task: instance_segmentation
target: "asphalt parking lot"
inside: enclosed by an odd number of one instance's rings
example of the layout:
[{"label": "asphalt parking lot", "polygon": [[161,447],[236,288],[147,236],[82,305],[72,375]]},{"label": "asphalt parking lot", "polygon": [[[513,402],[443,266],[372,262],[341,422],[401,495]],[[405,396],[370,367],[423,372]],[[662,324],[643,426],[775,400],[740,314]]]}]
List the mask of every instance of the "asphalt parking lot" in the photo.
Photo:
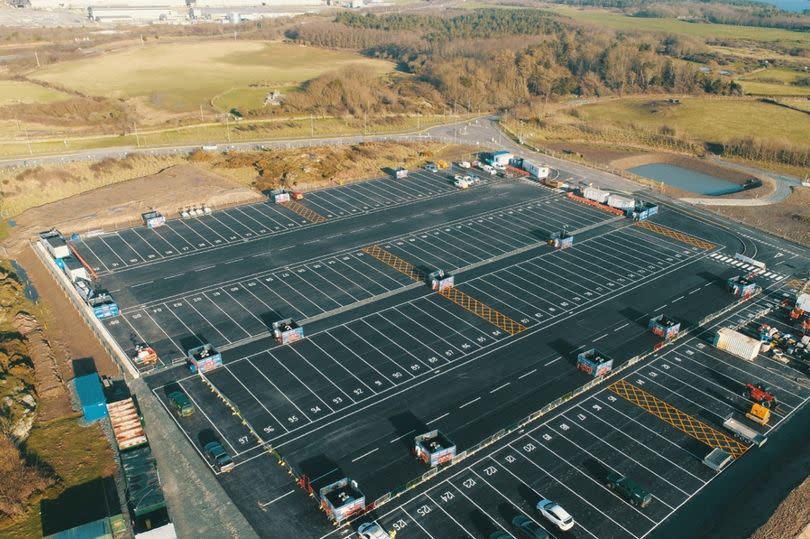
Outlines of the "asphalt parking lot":
[{"label": "asphalt parking lot", "polygon": [[[660,342],[646,329],[649,318],[663,313],[689,327],[736,300],[724,287],[728,277],[753,271],[767,293],[721,319],[746,328],[779,315],[771,313],[750,322],[748,316],[771,304],[793,275],[805,270],[810,260],[802,249],[742,237],[721,221],[666,205],[652,223],[638,223],[568,199],[561,193],[521,180],[491,179],[462,192],[445,176],[419,171],[404,180],[384,179],[309,193],[299,207],[263,204],[232,208],[189,220],[171,220],[159,230],[133,229],[87,239],[76,245],[121,305],[122,315],[103,323],[128,353],[138,341],[155,347],[162,359],[146,380],[187,441],[198,450],[210,439],[220,439],[237,463],[235,471],[217,476],[231,498],[257,530],[268,537],[322,537],[332,528],[277,460],[318,488],[347,475],[359,483],[370,503],[427,471],[412,455],[414,435],[438,428],[464,451],[587,382],[589,377],[575,369],[576,353],[594,347],[614,359],[614,369]],[[723,435],[722,417],[746,411],[741,386],[754,377],[778,389],[781,402],[768,429],[776,428],[806,403],[808,388],[795,380],[799,370],[764,357],[748,364],[713,349],[705,334],[692,336],[623,376],[626,385],[602,387],[446,472],[426,485],[380,508],[379,521],[407,537],[486,537],[499,529],[511,534],[510,521],[518,512],[540,522],[533,505],[544,495],[559,501],[579,520],[573,536],[644,538],[717,476],[699,461]],[[614,470],[631,475],[655,494],[649,508],[637,511],[606,489],[603,476]],[[182,367],[184,351],[206,341],[223,351],[225,365],[202,379]],[[270,337],[271,322],[290,316],[304,325],[306,339],[280,347]],[[424,284],[424,276],[438,267],[456,273],[453,292],[436,293]],[[197,409],[192,417],[176,418],[169,410],[167,395],[178,388],[188,394]],[[559,251],[545,244],[550,234],[564,229],[575,234],[573,248]],[[645,396],[682,420],[677,428],[639,405]],[[768,263],[766,271],[732,257],[740,250]],[[708,442],[683,431],[684,422],[716,434]]]}]

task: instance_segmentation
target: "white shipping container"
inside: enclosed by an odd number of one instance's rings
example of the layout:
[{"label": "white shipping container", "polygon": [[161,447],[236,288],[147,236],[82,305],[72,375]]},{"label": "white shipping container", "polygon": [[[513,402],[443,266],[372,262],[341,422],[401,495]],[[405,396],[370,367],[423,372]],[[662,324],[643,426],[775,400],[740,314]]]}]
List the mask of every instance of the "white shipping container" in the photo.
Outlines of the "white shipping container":
[{"label": "white shipping container", "polygon": [[615,208],[624,210],[633,208],[635,205],[635,199],[614,194],[608,196],[607,202],[608,206]]},{"label": "white shipping container", "polygon": [[796,307],[805,311],[810,312],[810,294],[806,293],[803,293],[798,295],[796,303]]},{"label": "white shipping container", "polygon": [[759,352],[761,344],[759,340],[749,337],[729,328],[722,328],[717,332],[714,343],[716,347],[738,357],[752,362],[757,356]]},{"label": "white shipping container", "polygon": [[592,187],[588,187],[583,190],[583,196],[587,199],[595,201],[604,204],[607,200],[611,193]]},{"label": "white shipping container", "polygon": [[543,179],[549,177],[550,170],[547,165],[538,165],[529,161],[524,159],[522,163],[523,169],[538,179]]}]

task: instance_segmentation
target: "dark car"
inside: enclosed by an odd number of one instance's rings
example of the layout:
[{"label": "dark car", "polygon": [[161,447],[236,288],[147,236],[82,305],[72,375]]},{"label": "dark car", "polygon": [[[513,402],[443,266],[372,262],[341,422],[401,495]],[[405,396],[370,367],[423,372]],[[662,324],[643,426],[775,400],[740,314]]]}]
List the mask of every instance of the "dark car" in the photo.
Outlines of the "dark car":
[{"label": "dark car", "polygon": [[194,411],[194,407],[187,395],[179,391],[175,391],[168,394],[169,401],[177,414],[180,416],[188,416],[192,415]]},{"label": "dark car", "polygon": [[649,505],[652,500],[652,495],[630,478],[621,475],[617,473],[610,473],[607,478],[606,482],[606,486],[617,493],[620,496],[633,505],[637,507],[643,508]]},{"label": "dark car", "polygon": [[501,531],[494,531],[489,537],[489,539],[512,539],[512,538],[508,533]]},{"label": "dark car", "polygon": [[235,464],[230,456],[221,444],[216,441],[210,441],[204,447],[204,453],[216,470],[223,473],[231,471],[235,466]]},{"label": "dark car", "polygon": [[512,524],[517,530],[521,536],[530,539],[548,539],[549,535],[544,529],[527,517],[522,515],[517,515],[512,520]]}]

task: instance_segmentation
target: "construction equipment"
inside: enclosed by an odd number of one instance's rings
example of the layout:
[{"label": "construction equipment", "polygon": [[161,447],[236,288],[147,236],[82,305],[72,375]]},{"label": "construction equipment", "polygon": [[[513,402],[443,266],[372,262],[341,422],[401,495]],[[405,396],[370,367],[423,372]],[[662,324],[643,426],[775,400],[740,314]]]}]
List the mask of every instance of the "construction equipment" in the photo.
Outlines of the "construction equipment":
[{"label": "construction equipment", "polygon": [[734,418],[732,413],[726,417],[723,423],[723,426],[734,434],[738,438],[748,443],[761,447],[767,442],[767,437],[740,421]]},{"label": "construction equipment", "polygon": [[304,192],[300,191],[292,191],[291,194],[291,198],[294,200],[300,200],[304,199]]},{"label": "construction equipment", "polygon": [[140,343],[135,345],[135,355],[131,358],[133,363],[137,367],[150,367],[155,365],[158,360],[158,355],[154,349],[145,343]]},{"label": "construction equipment", "polygon": [[436,166],[437,166],[439,170],[444,170],[449,168],[449,164],[447,161],[443,160],[439,160],[436,162]]},{"label": "construction equipment", "polygon": [[742,393],[744,397],[766,408],[775,408],[778,406],[778,402],[775,396],[771,392],[769,387],[761,383],[752,384],[748,383]]},{"label": "construction equipment", "polygon": [[593,348],[577,354],[577,369],[594,377],[602,376],[607,374],[612,370],[613,360],[595,348]]},{"label": "construction equipment", "polygon": [[754,403],[751,408],[749,412],[746,413],[746,417],[751,420],[759,424],[764,425],[768,423],[771,413],[770,409],[757,403]]},{"label": "construction equipment", "polygon": [[452,274],[448,273],[441,269],[439,269],[428,274],[428,281],[430,284],[432,290],[436,291],[440,291],[454,287],[454,277]]},{"label": "construction equipment", "polygon": [[668,318],[663,314],[662,314],[650,319],[648,327],[654,335],[658,336],[665,340],[674,339],[680,331],[681,323]]},{"label": "construction equipment", "polygon": [[187,353],[187,363],[189,368],[192,373],[199,373],[201,374],[215,370],[223,365],[221,354],[210,344],[207,343],[200,346],[189,349]]},{"label": "construction equipment", "polygon": [[449,440],[444,434],[437,430],[434,430],[427,433],[416,436],[414,440],[415,446],[414,452],[416,456],[431,467],[435,467],[439,465],[452,460],[456,454],[456,445]]},{"label": "construction equipment", "polygon": [[272,324],[274,334],[277,344],[288,344],[295,342],[304,338],[304,329],[291,318],[277,321]]}]

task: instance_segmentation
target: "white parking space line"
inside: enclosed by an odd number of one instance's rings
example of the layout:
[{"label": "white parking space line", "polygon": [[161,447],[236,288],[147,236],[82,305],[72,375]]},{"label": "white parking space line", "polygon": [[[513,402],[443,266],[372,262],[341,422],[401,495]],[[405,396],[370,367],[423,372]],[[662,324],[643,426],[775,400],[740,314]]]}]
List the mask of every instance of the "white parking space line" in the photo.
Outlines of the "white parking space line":
[{"label": "white parking space line", "polygon": [[429,425],[438,421],[450,415],[450,413],[448,412],[428,421],[426,421],[425,425]]}]

